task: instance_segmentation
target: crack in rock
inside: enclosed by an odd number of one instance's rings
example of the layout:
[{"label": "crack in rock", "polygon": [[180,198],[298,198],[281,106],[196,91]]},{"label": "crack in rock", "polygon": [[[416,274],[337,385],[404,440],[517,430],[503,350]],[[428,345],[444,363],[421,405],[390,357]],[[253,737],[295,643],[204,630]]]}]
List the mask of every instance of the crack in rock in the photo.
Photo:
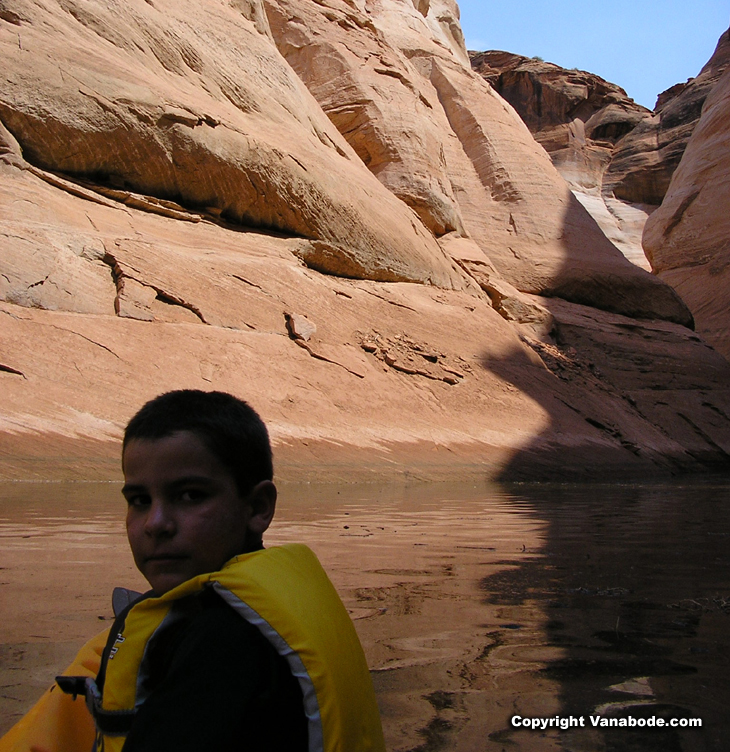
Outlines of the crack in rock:
[{"label": "crack in rock", "polygon": [[46,275],[43,279],[29,285],[28,288],[29,289],[36,287],[41,286],[48,280],[50,275]]},{"label": "crack in rock", "polygon": [[[154,291],[156,300],[168,305],[178,306],[190,311],[204,324],[209,324],[200,309],[182,298],[155,285],[146,282],[124,271],[119,262],[113,254],[106,250],[102,261],[110,267],[117,293],[114,303],[115,311],[118,316],[124,318],[138,318],[142,320],[154,321],[154,316],[148,305],[143,301],[135,300],[134,296],[125,295],[125,281],[129,280],[144,288]],[[127,310],[127,304],[139,315],[137,317]]]},{"label": "crack in rock", "polygon": [[168,305],[173,305],[178,306],[190,311],[198,317],[203,324],[208,324],[205,318],[199,308],[193,304],[188,302],[183,299],[166,292],[155,286],[146,284],[135,279],[138,283],[151,288],[156,291],[156,299]]},{"label": "crack in rock", "polygon": [[729,456],[727,451],[721,446],[715,442],[713,438],[694,421],[682,412],[678,412],[677,415],[687,423],[703,441],[707,443],[714,450],[722,454],[726,457]]},{"label": "crack in rock", "polygon": [[0,372],[4,372],[10,374],[22,376],[23,378],[27,380],[26,375],[21,371],[11,367],[4,364],[0,364]]},{"label": "crack in rock", "polygon": [[100,185],[84,179],[58,175],[54,173],[36,167],[26,162],[24,168],[47,183],[72,195],[112,208],[118,208],[120,204],[136,209],[183,221],[197,223],[205,220],[206,216],[198,212],[189,211],[179,204],[169,200]]},{"label": "crack in rock", "polygon": [[391,305],[415,312],[419,312],[414,308],[405,304],[395,301],[385,296],[368,289],[364,288],[360,288],[365,292]]},{"label": "crack in rock", "polygon": [[95,203],[112,208],[119,208],[117,203],[109,200],[100,195],[92,188],[88,188],[79,184],[69,179],[41,169],[27,163],[26,169],[31,173],[45,182],[70,194]]},{"label": "crack in rock", "polygon": [[220,124],[220,121],[206,114],[200,115],[185,109],[170,106],[164,109],[158,120],[158,124],[171,123],[178,123],[193,128],[204,125],[214,128]]},{"label": "crack in rock", "polygon": [[119,360],[123,360],[122,358],[107,346],[84,335],[79,332],[56,325],[50,324],[51,328],[64,332],[78,336],[90,343],[107,351]]},{"label": "crack in rock", "polygon": [[365,379],[365,374],[354,370],[346,365],[322,354],[313,349],[314,348],[301,338],[297,338],[293,340],[296,344],[304,349],[314,358],[340,367],[357,377],[361,379]]},{"label": "crack in rock", "polygon": [[97,185],[83,181],[84,185],[90,189],[108,198],[112,199],[132,208],[183,221],[198,223],[205,219],[204,215],[197,212],[190,212],[178,203],[168,200],[104,186]]},{"label": "crack in rock", "polygon": [[360,346],[364,351],[372,354],[391,368],[407,375],[415,375],[438,381],[442,381],[450,385],[458,385],[472,369],[468,363],[460,357],[450,357],[426,344],[416,342],[404,334],[391,338],[385,338],[376,331],[360,337]]}]

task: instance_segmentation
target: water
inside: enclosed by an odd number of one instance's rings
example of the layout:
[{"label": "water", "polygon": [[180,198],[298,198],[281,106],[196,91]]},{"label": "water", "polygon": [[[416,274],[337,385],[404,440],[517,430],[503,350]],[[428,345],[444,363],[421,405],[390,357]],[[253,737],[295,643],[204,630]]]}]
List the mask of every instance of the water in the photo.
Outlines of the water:
[{"label": "water", "polygon": [[[426,486],[283,486],[276,520],[266,539],[268,545],[297,540],[308,543],[321,558],[353,618],[365,649],[381,707],[389,751],[533,750],[727,750],[730,746],[728,663],[730,659],[730,487],[726,485],[618,486],[487,486],[435,484]],[[110,589],[117,584],[144,589],[126,546],[119,484],[75,483],[0,483],[0,731],[7,730],[68,662],[81,642],[108,624]],[[515,715],[525,718],[584,718],[583,728],[533,730],[511,725]],[[642,725],[649,718],[702,720],[702,728],[659,728]],[[590,716],[634,718],[636,727],[592,727]]]}]

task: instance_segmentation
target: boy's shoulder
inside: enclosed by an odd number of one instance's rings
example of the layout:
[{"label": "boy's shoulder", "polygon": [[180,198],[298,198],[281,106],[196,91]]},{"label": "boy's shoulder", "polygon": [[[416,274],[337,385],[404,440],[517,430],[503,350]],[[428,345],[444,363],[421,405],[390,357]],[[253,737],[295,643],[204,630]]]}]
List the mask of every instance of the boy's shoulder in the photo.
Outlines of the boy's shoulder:
[{"label": "boy's shoulder", "polygon": [[[281,748],[304,750],[307,746],[307,721],[304,713],[301,689],[286,661],[256,627],[240,617],[210,588],[194,597],[195,606],[186,608],[185,617],[170,624],[150,646],[147,665],[147,698],[140,708],[124,748],[135,751],[138,739],[144,750],[153,749],[155,743],[170,745],[172,733],[175,737],[173,748],[185,752],[211,746],[223,749],[237,735],[245,734],[246,748],[266,750],[272,734],[284,735]],[[160,718],[166,719],[164,730],[160,728]]]}]

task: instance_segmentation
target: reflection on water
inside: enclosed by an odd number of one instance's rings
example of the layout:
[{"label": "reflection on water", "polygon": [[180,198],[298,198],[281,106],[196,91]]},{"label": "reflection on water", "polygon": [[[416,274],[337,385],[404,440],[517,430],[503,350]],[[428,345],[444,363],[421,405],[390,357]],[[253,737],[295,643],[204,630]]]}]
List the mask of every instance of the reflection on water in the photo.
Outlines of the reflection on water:
[{"label": "reflection on water", "polygon": [[[595,728],[553,734],[567,748],[613,750],[722,750],[730,748],[730,728],[726,711],[729,695],[727,677],[730,640],[730,523],[728,519],[730,488],[676,485],[639,487],[534,487],[519,494],[533,508],[529,514],[548,523],[540,559],[522,563],[518,568],[482,581],[487,603],[519,613],[523,608],[538,608],[545,622],[539,645],[557,652],[530,673],[558,684],[560,714],[602,714],[615,717],[701,718],[703,729],[615,728],[599,733]],[[515,705],[519,715],[533,715],[522,697]],[[519,661],[522,653],[536,648],[523,644],[513,650]],[[526,731],[504,737],[526,739]]]},{"label": "reflection on water", "polygon": [[[356,623],[374,674],[389,750],[687,750],[730,749],[730,729],[727,721],[730,606],[729,488],[725,486],[487,486],[434,484],[427,486],[282,487],[276,521],[266,540],[271,545],[295,540],[306,542],[318,553]],[[2,483],[0,495],[0,732],[8,729],[85,639],[103,627],[110,616],[109,593],[116,583],[143,590],[126,545],[122,518],[124,509],[117,484]],[[589,715],[612,717],[702,718],[703,728],[591,728]],[[509,720],[513,717],[583,716],[586,727],[537,731],[514,728]]]}]

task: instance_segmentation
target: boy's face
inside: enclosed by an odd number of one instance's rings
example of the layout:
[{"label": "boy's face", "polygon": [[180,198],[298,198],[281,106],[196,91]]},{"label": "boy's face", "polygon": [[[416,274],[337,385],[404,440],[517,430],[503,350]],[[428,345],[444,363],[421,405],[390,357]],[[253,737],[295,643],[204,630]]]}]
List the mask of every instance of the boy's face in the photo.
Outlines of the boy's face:
[{"label": "boy's face", "polygon": [[196,575],[219,570],[231,557],[259,548],[261,536],[271,515],[264,525],[252,506],[251,495],[242,498],[232,475],[192,432],[182,431],[157,440],[133,439],[127,444],[123,456],[125,483],[122,492],[128,502],[127,521],[127,535],[136,565],[158,596]]}]

